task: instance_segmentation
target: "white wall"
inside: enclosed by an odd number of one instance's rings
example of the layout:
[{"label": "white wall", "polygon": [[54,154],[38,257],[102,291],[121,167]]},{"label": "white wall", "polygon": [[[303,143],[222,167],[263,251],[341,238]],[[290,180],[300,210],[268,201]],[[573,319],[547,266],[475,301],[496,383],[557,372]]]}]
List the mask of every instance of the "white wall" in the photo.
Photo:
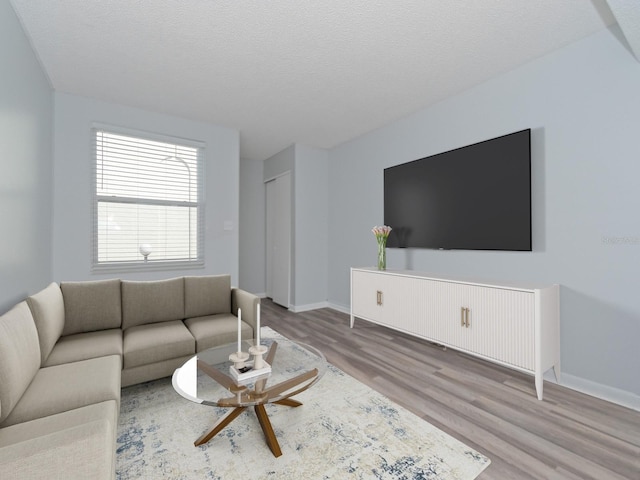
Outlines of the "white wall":
[{"label": "white wall", "polygon": [[264,183],[287,172],[293,172],[295,165],[295,145],[291,145],[285,149],[264,160],[263,177]]},{"label": "white wall", "polygon": [[2,0],[0,4],[0,125],[0,314],[9,309],[12,305],[43,288],[51,281],[51,248],[52,114],[52,96],[49,82],[36,57],[9,2]]},{"label": "white wall", "polygon": [[240,196],[239,241],[239,287],[254,294],[266,295],[266,239],[265,235],[266,229],[266,191],[263,177],[264,165],[263,161],[240,159]]},{"label": "white wall", "polygon": [[640,141],[640,64],[616,37],[620,33],[615,29],[594,35],[415,114],[352,141],[330,151],[329,190],[329,302],[344,309],[349,307],[349,267],[375,265],[376,244],[370,228],[383,222],[383,168],[527,128],[532,128],[533,212],[533,252],[486,252],[389,249],[387,256],[389,268],[409,268],[436,273],[561,284],[561,341],[562,369],[565,381],[581,388],[627,399],[640,407],[640,347],[640,309],[638,273],[640,266]]},{"label": "white wall", "polygon": [[294,264],[295,296],[292,301],[294,311],[299,311],[323,305],[327,303],[328,259],[328,159],[328,151],[309,147],[296,143],[295,148],[294,214],[295,236],[295,259]]},{"label": "white wall", "polygon": [[[209,124],[56,92],[54,96],[54,181],[53,276],[56,281],[108,278],[155,279],[175,276],[226,273],[232,276],[232,284],[237,285],[239,249],[238,242],[239,207],[239,135],[237,131]],[[94,122],[199,141],[206,143],[205,160],[205,268],[155,271],[140,273],[111,273],[91,274],[90,269],[91,262],[92,208],[91,171],[92,162],[91,143],[91,129]],[[232,231],[224,230],[224,221],[231,221]]]}]

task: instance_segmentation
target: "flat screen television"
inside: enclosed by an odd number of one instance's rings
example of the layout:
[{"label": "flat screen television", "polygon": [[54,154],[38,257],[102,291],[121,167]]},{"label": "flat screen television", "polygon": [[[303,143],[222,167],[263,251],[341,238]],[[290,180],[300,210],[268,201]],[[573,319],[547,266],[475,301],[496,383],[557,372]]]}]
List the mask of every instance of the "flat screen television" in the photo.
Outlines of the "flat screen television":
[{"label": "flat screen television", "polygon": [[384,223],[393,229],[387,241],[387,247],[406,247],[440,249],[532,251],[531,206],[531,130],[527,129],[496,138],[384,169]]}]

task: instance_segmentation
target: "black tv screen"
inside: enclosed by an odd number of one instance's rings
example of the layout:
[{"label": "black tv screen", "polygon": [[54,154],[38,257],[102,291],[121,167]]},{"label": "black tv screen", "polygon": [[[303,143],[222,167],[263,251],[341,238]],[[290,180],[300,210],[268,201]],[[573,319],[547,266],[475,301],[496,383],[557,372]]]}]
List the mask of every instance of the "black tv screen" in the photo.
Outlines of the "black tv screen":
[{"label": "black tv screen", "polygon": [[384,223],[393,229],[387,241],[387,247],[407,247],[441,249],[531,251],[531,130],[529,129],[384,169]]}]

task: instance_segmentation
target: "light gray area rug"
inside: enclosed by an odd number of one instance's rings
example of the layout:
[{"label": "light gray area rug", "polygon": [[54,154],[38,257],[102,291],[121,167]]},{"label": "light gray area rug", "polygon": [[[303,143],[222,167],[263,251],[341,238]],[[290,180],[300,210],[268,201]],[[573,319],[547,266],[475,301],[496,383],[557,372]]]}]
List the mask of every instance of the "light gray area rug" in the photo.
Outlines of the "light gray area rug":
[{"label": "light gray area rug", "polygon": [[[268,404],[267,410],[283,453],[278,459],[274,457],[268,447],[253,409],[248,409],[206,445],[194,448],[193,441],[211,427],[228,409],[195,404],[177,395],[168,378],[123,389],[117,441],[117,479],[311,479],[423,479],[472,480],[489,465],[490,460],[330,364],[328,371],[318,383],[296,397],[303,405],[296,408]],[[289,341],[270,328],[263,327],[263,338],[275,338],[279,342]]]}]

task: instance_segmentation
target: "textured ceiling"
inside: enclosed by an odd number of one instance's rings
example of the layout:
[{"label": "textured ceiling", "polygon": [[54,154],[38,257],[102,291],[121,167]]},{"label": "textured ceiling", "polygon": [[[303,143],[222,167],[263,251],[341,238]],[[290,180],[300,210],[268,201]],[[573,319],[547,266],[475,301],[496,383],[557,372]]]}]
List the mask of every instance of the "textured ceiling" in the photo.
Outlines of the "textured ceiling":
[{"label": "textured ceiling", "polygon": [[255,1],[176,0],[11,0],[55,90],[85,96],[231,127],[241,132],[241,158],[264,159],[295,142],[328,149],[605,28],[614,22],[605,0],[409,0],[405,1],[339,0],[307,1],[293,0]]}]

